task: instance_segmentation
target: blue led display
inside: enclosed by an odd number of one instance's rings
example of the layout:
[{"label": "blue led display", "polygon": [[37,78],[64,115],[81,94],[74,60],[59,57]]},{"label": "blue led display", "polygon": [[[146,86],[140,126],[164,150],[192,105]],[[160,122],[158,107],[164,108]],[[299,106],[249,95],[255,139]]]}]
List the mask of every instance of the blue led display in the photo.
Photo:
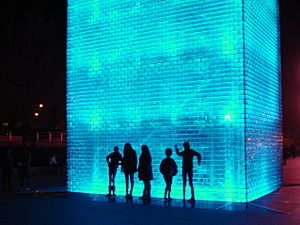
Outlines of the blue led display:
[{"label": "blue led display", "polygon": [[[106,194],[108,190],[108,168],[105,158],[117,144],[123,154],[123,145],[130,141],[139,158],[142,144],[148,144],[152,156],[153,170],[152,197],[163,197],[165,185],[163,178],[159,171],[160,162],[165,158],[165,148],[189,141],[192,149],[201,152],[203,162],[198,166],[195,158],[194,179],[196,199],[245,202],[255,199],[279,188],[281,183],[281,108],[279,12],[277,0],[97,0],[68,0],[67,62],[67,118],[68,140],[68,191]],[[179,166],[179,170],[173,181],[172,198],[182,198],[181,158],[173,152],[173,157]],[[125,179],[119,168],[116,179],[116,194],[125,195]],[[134,196],[142,195],[143,185],[136,174]]]}]

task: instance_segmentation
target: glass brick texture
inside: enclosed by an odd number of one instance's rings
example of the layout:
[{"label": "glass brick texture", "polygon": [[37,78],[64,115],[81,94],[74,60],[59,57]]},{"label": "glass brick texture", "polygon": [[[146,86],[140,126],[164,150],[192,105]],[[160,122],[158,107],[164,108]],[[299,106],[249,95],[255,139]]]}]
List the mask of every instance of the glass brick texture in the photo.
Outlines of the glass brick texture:
[{"label": "glass brick texture", "polygon": [[[244,31],[247,26],[243,19],[246,15],[241,0],[226,0],[222,1],[208,0],[168,0],[164,1],[150,0],[68,0],[67,69],[67,118],[68,140],[68,191],[104,194],[108,191],[108,169],[105,158],[117,144],[122,154],[124,143],[130,142],[139,157],[142,144],[148,144],[152,156],[153,176],[151,193],[153,197],[163,197],[165,185],[159,170],[160,161],[165,157],[165,148],[178,144],[181,150],[183,141],[189,141],[193,149],[200,152],[202,156],[201,166],[194,162],[194,182],[196,199],[207,200],[238,201],[247,201],[247,188],[256,174],[256,169],[246,174],[246,169],[253,167],[248,158],[251,151],[257,155],[260,151],[258,147],[252,147],[249,138],[258,138],[248,134],[253,130],[246,124],[253,121],[248,115],[257,109],[256,101],[248,105],[248,85],[251,89],[251,81],[259,80],[259,76],[247,76],[247,70],[252,70],[257,67],[247,66],[247,43],[244,38],[248,33]],[[179,172],[173,179],[172,198],[182,198],[181,158],[173,151],[173,156],[179,167]],[[116,194],[125,195],[125,179],[119,168],[116,178]],[[262,127],[269,126],[260,132],[275,132],[280,122],[273,117],[273,124],[265,123]],[[135,175],[134,196],[142,195],[143,185]],[[275,112],[281,99],[277,99],[275,104],[272,97],[268,110]],[[265,161],[266,168],[272,167],[271,162]],[[189,186],[187,185],[187,198],[189,198]],[[270,189],[273,184],[265,184]],[[258,134],[261,127],[256,127]],[[258,192],[259,188],[252,191]]]},{"label": "glass brick texture", "polygon": [[279,4],[277,0],[262,0],[258,1],[252,0],[247,0],[244,5],[245,13],[245,74],[246,78],[245,82],[246,104],[246,139],[247,197],[248,201],[252,200],[269,193],[277,189],[281,186],[282,178],[281,170],[282,160],[281,148],[282,144],[281,121],[281,89],[280,68],[280,43],[279,20]]}]

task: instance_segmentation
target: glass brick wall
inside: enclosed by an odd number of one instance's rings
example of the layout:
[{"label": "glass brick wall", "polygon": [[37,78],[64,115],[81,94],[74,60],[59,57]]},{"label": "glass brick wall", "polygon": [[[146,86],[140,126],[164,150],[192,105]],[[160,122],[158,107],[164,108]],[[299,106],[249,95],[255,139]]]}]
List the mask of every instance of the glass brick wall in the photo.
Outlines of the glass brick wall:
[{"label": "glass brick wall", "polygon": [[[257,170],[246,173],[244,168],[251,168],[250,152],[260,151],[258,147],[251,147],[250,138],[256,139],[250,135],[252,129],[244,123],[256,124],[246,113],[245,96],[249,93],[244,84],[251,86],[251,76],[247,74],[248,70],[255,71],[257,67],[245,66],[248,61],[243,58],[251,55],[243,38],[252,35],[243,31],[248,26],[242,21],[246,14],[241,0],[164,0],[68,0],[67,95],[68,163],[68,191],[106,194],[108,190],[108,171],[105,156],[113,151],[113,146],[118,145],[122,154],[124,142],[131,142],[139,157],[141,152],[140,148],[142,144],[148,144],[152,155],[154,179],[152,183],[152,197],[163,197],[164,187],[163,177],[159,172],[159,165],[164,156],[165,148],[188,141],[193,149],[199,151],[202,156],[202,163],[200,167],[195,164],[194,173],[194,180],[196,199],[232,201],[247,201],[246,188],[257,174]],[[274,132],[278,135],[280,122],[277,117],[280,99],[271,98],[269,108],[272,112],[272,124],[261,124],[269,126],[261,132]],[[179,171],[173,182],[172,193],[173,198],[182,198],[181,159],[173,151],[173,156],[179,167]],[[116,181],[116,194],[125,195],[125,176],[118,170]],[[136,177],[134,195],[138,196],[142,194],[143,185]],[[278,61],[271,61],[274,71],[274,81],[278,82]],[[267,159],[263,168],[268,168],[266,174],[275,170]],[[248,111],[257,103],[249,101]],[[278,145],[269,148],[277,154]],[[265,182],[270,190],[275,185]],[[260,80],[253,72],[253,81]],[[189,187],[187,187],[187,198],[189,198]],[[255,126],[258,134],[260,127]]]},{"label": "glass brick wall", "polygon": [[282,178],[281,171],[282,160],[281,147],[282,143],[281,130],[281,94],[280,65],[280,54],[279,11],[279,4],[277,0],[247,0],[244,5],[245,13],[245,65],[246,117],[246,147],[247,187],[248,193],[247,195],[248,201],[264,195],[273,191],[280,187]]}]

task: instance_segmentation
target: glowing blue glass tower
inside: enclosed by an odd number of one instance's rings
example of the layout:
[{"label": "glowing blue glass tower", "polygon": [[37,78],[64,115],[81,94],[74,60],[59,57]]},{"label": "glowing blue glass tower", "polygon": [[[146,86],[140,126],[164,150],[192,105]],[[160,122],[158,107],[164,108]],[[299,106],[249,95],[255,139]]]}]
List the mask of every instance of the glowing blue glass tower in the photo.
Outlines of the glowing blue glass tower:
[{"label": "glowing blue glass tower", "polygon": [[[122,151],[125,142],[130,142],[140,155],[140,145],[145,144],[149,146],[153,160],[152,196],[163,197],[164,182],[159,170],[160,161],[164,158],[165,148],[188,141],[193,149],[199,151],[202,156],[202,165],[194,167],[194,182],[197,199],[208,200],[239,201],[243,202],[252,200],[276,190],[281,184],[281,100],[279,14],[278,0],[96,0],[68,0],[67,70],[67,118],[68,140],[68,191],[91,193],[107,193],[108,179],[108,168],[104,157],[113,150],[114,145],[118,145]],[[172,190],[173,197],[182,199],[182,186],[181,169],[174,180]],[[117,194],[125,194],[124,176],[119,169],[116,180]],[[136,178],[134,195],[141,195],[143,183]],[[181,168],[181,159],[173,151],[173,158]]]}]

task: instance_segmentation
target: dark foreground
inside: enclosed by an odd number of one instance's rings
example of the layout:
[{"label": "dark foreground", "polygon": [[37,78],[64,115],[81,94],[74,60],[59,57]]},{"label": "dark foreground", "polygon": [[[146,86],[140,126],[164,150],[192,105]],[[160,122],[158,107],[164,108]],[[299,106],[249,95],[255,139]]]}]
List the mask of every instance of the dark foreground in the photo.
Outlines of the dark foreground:
[{"label": "dark foreground", "polygon": [[169,205],[161,199],[152,199],[150,204],[142,202],[136,198],[131,201],[127,201],[121,196],[112,201],[101,195],[92,195],[66,192],[66,180],[63,174],[54,174],[42,172],[38,170],[34,171],[32,177],[32,190],[27,192],[0,192],[0,225],[90,225],[95,224],[106,225],[177,225],[181,224],[188,225],[209,224],[213,225],[226,224],[253,224],[300,225],[300,157],[295,159],[289,159],[287,164],[284,168],[284,186],[279,190],[271,194],[249,203],[233,203],[197,201],[194,206],[189,203],[185,203],[181,200],[173,200]]}]

